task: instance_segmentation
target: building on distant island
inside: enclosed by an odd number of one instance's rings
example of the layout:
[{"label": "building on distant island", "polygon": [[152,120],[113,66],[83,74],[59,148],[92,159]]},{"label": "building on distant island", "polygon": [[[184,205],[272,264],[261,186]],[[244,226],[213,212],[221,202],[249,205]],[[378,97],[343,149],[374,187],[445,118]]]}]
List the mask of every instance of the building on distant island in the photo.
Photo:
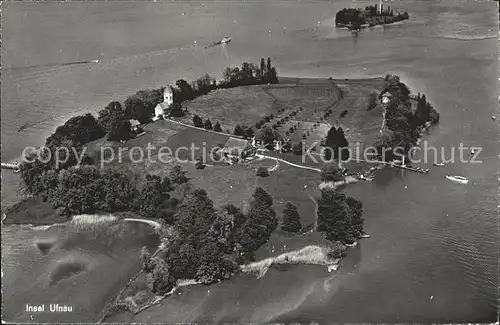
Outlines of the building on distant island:
[{"label": "building on distant island", "polygon": [[218,152],[226,158],[235,161],[239,161],[248,157],[255,155],[256,151],[255,147],[251,145],[251,144],[248,140],[230,137],[227,141],[223,148]]},{"label": "building on distant island", "polygon": [[153,121],[155,121],[161,118],[164,118],[168,116],[168,110],[170,106],[173,102],[173,96],[174,94],[173,87],[167,85],[165,88],[163,96],[163,102],[159,103],[155,108],[155,115],[153,119]]}]

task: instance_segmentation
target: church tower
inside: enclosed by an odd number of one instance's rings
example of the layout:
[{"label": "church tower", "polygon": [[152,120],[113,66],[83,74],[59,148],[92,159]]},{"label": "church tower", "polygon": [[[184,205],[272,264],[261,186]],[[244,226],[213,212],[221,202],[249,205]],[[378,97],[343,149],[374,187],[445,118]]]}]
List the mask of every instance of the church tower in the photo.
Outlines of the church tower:
[{"label": "church tower", "polygon": [[163,102],[166,103],[167,106],[171,105],[173,102],[173,89],[171,86],[167,85],[165,88],[163,98]]}]

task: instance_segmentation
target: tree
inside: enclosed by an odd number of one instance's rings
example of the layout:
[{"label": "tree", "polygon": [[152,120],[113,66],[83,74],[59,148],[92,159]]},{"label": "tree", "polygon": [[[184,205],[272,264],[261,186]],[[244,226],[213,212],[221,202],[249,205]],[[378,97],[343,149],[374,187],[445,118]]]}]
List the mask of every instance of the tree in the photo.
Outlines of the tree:
[{"label": "tree", "polygon": [[114,120],[111,124],[109,132],[106,138],[110,141],[125,141],[130,139],[131,137],[131,124],[128,120],[122,119],[120,120]]},{"label": "tree", "polygon": [[124,103],[125,109],[125,114],[127,118],[132,119],[136,119],[142,124],[150,122],[152,117],[154,114],[154,108],[146,107],[146,105],[141,98],[137,95],[132,95],[127,98]]},{"label": "tree", "polygon": [[151,272],[153,270],[154,266],[154,265],[151,260],[151,255],[148,250],[147,247],[144,246],[141,251],[141,259],[142,269],[147,272]]},{"label": "tree", "polygon": [[387,131],[383,133],[379,135],[378,135],[374,142],[373,146],[376,148],[377,154],[379,160],[387,161],[391,161],[393,158],[393,132],[389,131]]},{"label": "tree", "polygon": [[214,131],[218,132],[222,132],[221,124],[219,122],[218,120],[214,126]]},{"label": "tree", "polygon": [[254,132],[252,128],[250,127],[244,126],[242,127],[244,131],[243,132],[243,137],[248,139],[253,137],[254,136]]},{"label": "tree", "polygon": [[238,124],[237,124],[234,130],[233,134],[237,136],[243,136],[244,131],[242,127]]},{"label": "tree", "polygon": [[212,130],[213,129],[212,124],[210,120],[211,119],[207,119],[204,124],[204,128],[208,130]]},{"label": "tree", "polygon": [[203,159],[201,157],[196,161],[195,166],[195,168],[198,169],[203,169],[207,166],[203,163]]},{"label": "tree", "polygon": [[276,69],[273,67],[272,67],[270,75],[270,83],[276,84],[279,83],[278,75]]},{"label": "tree", "polygon": [[337,130],[333,125],[328,132],[326,137],[325,146],[329,149],[324,151],[324,157],[327,161],[332,159],[332,150],[333,152],[333,158],[337,159],[347,160],[349,157],[348,142],[345,137],[343,129],[340,126]]},{"label": "tree", "polygon": [[274,142],[274,140],[276,140],[275,134],[272,129],[266,126],[260,130],[260,137],[263,143],[267,146],[272,146]]},{"label": "tree", "polygon": [[153,90],[147,89],[145,90],[140,90],[136,92],[135,96],[141,100],[144,105],[144,113],[145,123],[149,120],[154,113],[155,108],[159,103],[163,101],[163,93],[164,89],[155,89]]},{"label": "tree", "polygon": [[270,207],[273,205],[273,201],[272,196],[267,193],[263,188],[259,187],[257,187],[253,195],[253,203],[257,205],[261,205],[263,206]]},{"label": "tree", "polygon": [[299,232],[302,227],[300,221],[300,216],[296,207],[296,206],[291,203],[287,203],[283,212],[283,222],[281,228],[283,231],[292,232]]},{"label": "tree", "polygon": [[181,79],[176,81],[176,86],[177,86],[179,90],[177,96],[175,96],[176,101],[182,102],[183,101],[187,100],[191,100],[195,98],[194,93],[192,86],[188,84],[185,80]]},{"label": "tree", "polygon": [[292,150],[295,155],[301,155],[302,153],[302,147],[303,149],[302,141],[299,142],[294,145]]},{"label": "tree", "polygon": [[237,267],[233,261],[232,261],[222,253],[222,248],[216,242],[210,242],[201,249],[201,257],[200,266],[196,274],[196,278],[205,284],[211,284],[228,278],[236,271]]},{"label": "tree", "polygon": [[186,172],[182,170],[182,167],[178,165],[177,165],[173,167],[168,176],[170,180],[173,184],[182,184],[188,182],[188,179],[186,175]]},{"label": "tree", "polygon": [[196,249],[202,245],[203,245],[202,238],[204,236],[208,233],[213,223],[217,216],[213,203],[209,198],[205,190],[196,189],[183,205],[180,208],[178,212],[178,220],[175,225],[181,238],[183,238],[185,242],[189,242]]},{"label": "tree", "polygon": [[75,145],[79,146],[103,137],[106,131],[100,126],[95,118],[90,114],[83,115],[72,117],[61,126],[57,127],[54,133],[46,139],[45,145],[50,148],[53,149],[60,147],[62,142],[70,139]]},{"label": "tree", "polygon": [[112,101],[103,109],[98,113],[98,123],[106,132],[110,132],[112,128],[112,124],[116,121],[123,120],[125,119],[125,112],[120,102],[116,101]]},{"label": "tree", "polygon": [[270,176],[269,175],[269,173],[267,168],[265,167],[259,167],[257,170],[257,176],[264,177]]},{"label": "tree", "polygon": [[172,117],[183,117],[185,114],[184,110],[182,108],[181,104],[178,102],[173,102],[170,106],[169,108],[170,114]]},{"label": "tree", "polygon": [[266,72],[266,74],[268,81],[271,79],[272,69],[271,60],[269,56],[267,59]]},{"label": "tree", "polygon": [[156,216],[156,212],[159,206],[165,201],[170,198],[169,194],[165,192],[162,185],[162,181],[160,177],[155,175],[147,175],[145,182],[140,189],[134,201],[135,212],[136,211],[142,216],[148,218],[152,218]]},{"label": "tree", "polygon": [[352,197],[346,197],[346,201],[345,201],[349,208],[351,213],[350,219],[351,233],[352,238],[360,238],[364,233],[363,228],[364,220],[362,216],[363,214],[363,206],[362,202]]},{"label": "tree", "polygon": [[155,259],[154,263],[154,267],[152,271],[147,274],[147,283],[148,287],[153,293],[158,294],[164,294],[171,290],[174,286],[175,282],[174,278],[170,274],[168,268],[164,260]]},{"label": "tree", "polygon": [[266,68],[265,59],[263,58],[261,58],[260,67],[261,76],[263,77],[267,76],[267,72]]},{"label": "tree", "polygon": [[323,232],[328,240],[335,241],[340,241],[344,242],[350,238],[350,231],[349,208],[345,202],[345,196],[339,188],[334,190],[328,188],[321,191],[321,197],[318,201],[318,227],[318,231]]},{"label": "tree", "polygon": [[324,166],[321,172],[321,178],[323,182],[329,182],[333,181],[334,182],[343,180],[344,178],[343,174],[335,163],[329,163]]},{"label": "tree", "polygon": [[176,221],[175,215],[178,209],[178,206],[180,202],[177,198],[169,198],[161,203],[157,208],[156,212],[156,216],[160,219],[164,220],[167,224],[171,225],[172,224]]},{"label": "tree", "polygon": [[197,115],[194,115],[193,118],[193,125],[196,127],[203,128],[204,126],[203,120]]},{"label": "tree", "polygon": [[335,259],[338,259],[344,257],[347,247],[344,245],[339,241],[334,241],[328,248],[328,257]]}]

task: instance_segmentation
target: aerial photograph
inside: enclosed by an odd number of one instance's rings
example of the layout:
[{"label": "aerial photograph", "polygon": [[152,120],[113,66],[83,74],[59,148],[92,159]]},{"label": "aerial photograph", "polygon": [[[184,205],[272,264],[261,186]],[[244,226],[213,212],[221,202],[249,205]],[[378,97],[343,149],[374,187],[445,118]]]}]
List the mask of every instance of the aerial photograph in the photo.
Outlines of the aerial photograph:
[{"label": "aerial photograph", "polygon": [[152,323],[411,324],[498,323],[500,279],[499,156],[500,90],[499,1],[487,0],[163,0],[73,1],[1,1],[1,229],[2,323]]}]

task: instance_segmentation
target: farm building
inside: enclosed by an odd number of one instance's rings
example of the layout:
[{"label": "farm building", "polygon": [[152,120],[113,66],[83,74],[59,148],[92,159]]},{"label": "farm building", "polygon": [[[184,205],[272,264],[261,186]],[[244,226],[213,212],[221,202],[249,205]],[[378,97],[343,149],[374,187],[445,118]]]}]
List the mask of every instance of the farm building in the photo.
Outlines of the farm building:
[{"label": "farm building", "polygon": [[247,157],[252,156],[257,152],[248,140],[230,137],[227,141],[224,147],[218,152],[228,158],[237,160],[244,159]]},{"label": "farm building", "polygon": [[391,93],[387,91],[386,91],[380,95],[381,100],[382,98],[382,103],[384,104],[388,104],[392,99],[393,97]]}]

